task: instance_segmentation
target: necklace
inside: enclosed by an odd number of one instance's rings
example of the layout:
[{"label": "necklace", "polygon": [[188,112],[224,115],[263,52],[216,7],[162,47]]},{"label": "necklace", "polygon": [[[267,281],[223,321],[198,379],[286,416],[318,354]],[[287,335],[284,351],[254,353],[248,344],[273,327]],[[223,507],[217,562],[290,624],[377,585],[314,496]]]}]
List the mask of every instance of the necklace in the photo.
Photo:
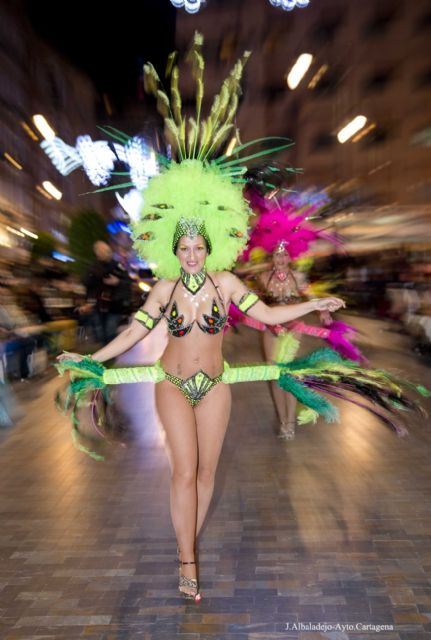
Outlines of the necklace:
[{"label": "necklace", "polygon": [[292,298],[292,289],[291,284],[289,281],[289,272],[273,269],[271,277],[268,283],[268,293],[272,299],[280,303],[286,303]]},{"label": "necklace", "polygon": [[198,307],[201,300],[205,300],[209,297],[208,293],[204,293],[202,289],[206,281],[206,272],[205,268],[201,271],[195,274],[186,273],[181,267],[181,280],[185,290],[183,294],[186,299],[190,300],[195,307]]},{"label": "necklace", "polygon": [[200,272],[196,273],[188,273],[181,268],[181,280],[185,288],[194,296],[203,286],[206,280],[206,271],[204,267]]},{"label": "necklace", "polygon": [[288,276],[288,273],[283,271],[274,270],[274,274],[277,280],[278,280],[281,282],[287,281],[286,280]]}]

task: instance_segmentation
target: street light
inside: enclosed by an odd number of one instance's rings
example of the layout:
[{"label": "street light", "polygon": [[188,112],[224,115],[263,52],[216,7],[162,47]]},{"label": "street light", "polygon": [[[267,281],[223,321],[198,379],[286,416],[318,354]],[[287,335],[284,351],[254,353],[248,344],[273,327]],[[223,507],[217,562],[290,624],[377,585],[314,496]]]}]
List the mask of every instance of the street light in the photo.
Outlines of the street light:
[{"label": "street light", "polygon": [[51,195],[44,190],[41,185],[36,185],[36,190],[47,199],[50,200],[52,200],[53,199]]},{"label": "street light", "polygon": [[46,141],[50,141],[54,139],[56,134],[43,115],[39,114],[35,114],[32,119],[35,125]]},{"label": "street light", "polygon": [[362,115],[358,115],[352,120],[339,131],[337,135],[338,141],[342,144],[348,140],[360,130],[364,127],[367,121],[366,117]]},{"label": "street light", "polygon": [[20,227],[20,232],[34,239],[38,239],[38,235],[34,233],[23,227]]},{"label": "street light", "polygon": [[314,89],[317,85],[322,77],[326,72],[329,68],[328,64],[323,64],[318,70],[312,78],[309,83],[308,86],[309,89]]},{"label": "street light", "polygon": [[9,232],[21,237],[26,237],[23,235],[25,234],[20,231],[9,226],[6,226],[6,228]]},{"label": "street light", "polygon": [[43,188],[53,197],[59,201],[62,197],[62,192],[57,189],[50,181],[44,181],[42,184]]},{"label": "street light", "polygon": [[299,84],[309,68],[312,62],[313,58],[312,54],[304,53],[299,56],[295,63],[292,67],[287,76],[287,81],[288,87],[292,90],[296,89]]},{"label": "street light", "polygon": [[23,168],[21,164],[7,152],[4,152],[4,156],[7,161],[18,170],[22,170]]}]

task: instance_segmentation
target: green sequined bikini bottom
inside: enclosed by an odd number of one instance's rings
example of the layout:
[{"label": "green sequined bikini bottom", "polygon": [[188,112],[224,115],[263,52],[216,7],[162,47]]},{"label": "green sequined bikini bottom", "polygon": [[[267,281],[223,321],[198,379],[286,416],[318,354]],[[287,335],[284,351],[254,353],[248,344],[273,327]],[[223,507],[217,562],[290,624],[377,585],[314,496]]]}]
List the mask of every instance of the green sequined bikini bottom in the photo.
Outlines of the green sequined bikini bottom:
[{"label": "green sequined bikini bottom", "polygon": [[186,379],[183,379],[174,375],[164,371],[165,378],[179,388],[190,404],[193,407],[199,403],[215,385],[222,381],[223,373],[214,378],[209,377],[204,371],[200,370]]}]

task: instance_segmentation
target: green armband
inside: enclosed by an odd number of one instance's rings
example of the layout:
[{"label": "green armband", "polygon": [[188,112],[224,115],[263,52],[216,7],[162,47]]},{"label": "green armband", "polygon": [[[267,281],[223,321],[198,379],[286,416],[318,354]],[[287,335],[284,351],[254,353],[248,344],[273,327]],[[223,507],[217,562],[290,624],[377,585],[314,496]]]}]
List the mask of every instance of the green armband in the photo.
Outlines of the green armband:
[{"label": "green armband", "polygon": [[239,302],[238,307],[243,313],[247,313],[248,310],[255,304],[259,301],[259,297],[254,293],[250,292],[246,292],[241,298]]},{"label": "green armband", "polygon": [[140,310],[135,314],[134,318],[140,322],[142,324],[150,331],[155,327],[158,322],[160,318],[161,317],[155,318],[154,318],[144,310]]}]

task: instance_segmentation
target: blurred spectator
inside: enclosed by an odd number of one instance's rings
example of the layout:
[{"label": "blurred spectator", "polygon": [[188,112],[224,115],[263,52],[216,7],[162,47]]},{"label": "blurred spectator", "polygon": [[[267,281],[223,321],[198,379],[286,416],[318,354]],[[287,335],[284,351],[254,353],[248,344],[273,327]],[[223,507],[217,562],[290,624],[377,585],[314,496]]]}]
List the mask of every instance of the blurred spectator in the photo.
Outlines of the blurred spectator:
[{"label": "blurred spectator", "polygon": [[94,245],[94,252],[97,258],[85,276],[84,282],[87,292],[87,303],[81,308],[81,312],[91,314],[96,340],[105,344],[114,338],[123,317],[130,312],[131,294],[131,281],[127,271],[123,265],[114,259],[111,247],[103,241],[96,241]]},{"label": "blurred spectator", "polygon": [[26,379],[30,376],[29,361],[29,357],[38,344],[39,339],[43,338],[39,335],[30,335],[28,330],[33,325],[30,319],[11,296],[7,290],[2,289],[1,294],[2,304],[0,304],[0,334],[2,346],[2,354],[6,356],[6,369],[8,369],[8,362],[9,357],[15,357],[17,361],[17,376],[22,380]]},{"label": "blurred spectator", "polygon": [[62,280],[67,277],[67,273],[57,260],[53,258],[47,257],[42,257],[44,258],[39,258],[36,269],[38,270],[36,275],[44,281],[48,281]]},{"label": "blurred spectator", "polygon": [[20,299],[25,310],[28,311],[37,318],[40,323],[45,323],[51,321],[52,318],[46,307],[42,294],[43,290],[43,280],[38,278],[32,278],[25,290],[22,298]]}]

